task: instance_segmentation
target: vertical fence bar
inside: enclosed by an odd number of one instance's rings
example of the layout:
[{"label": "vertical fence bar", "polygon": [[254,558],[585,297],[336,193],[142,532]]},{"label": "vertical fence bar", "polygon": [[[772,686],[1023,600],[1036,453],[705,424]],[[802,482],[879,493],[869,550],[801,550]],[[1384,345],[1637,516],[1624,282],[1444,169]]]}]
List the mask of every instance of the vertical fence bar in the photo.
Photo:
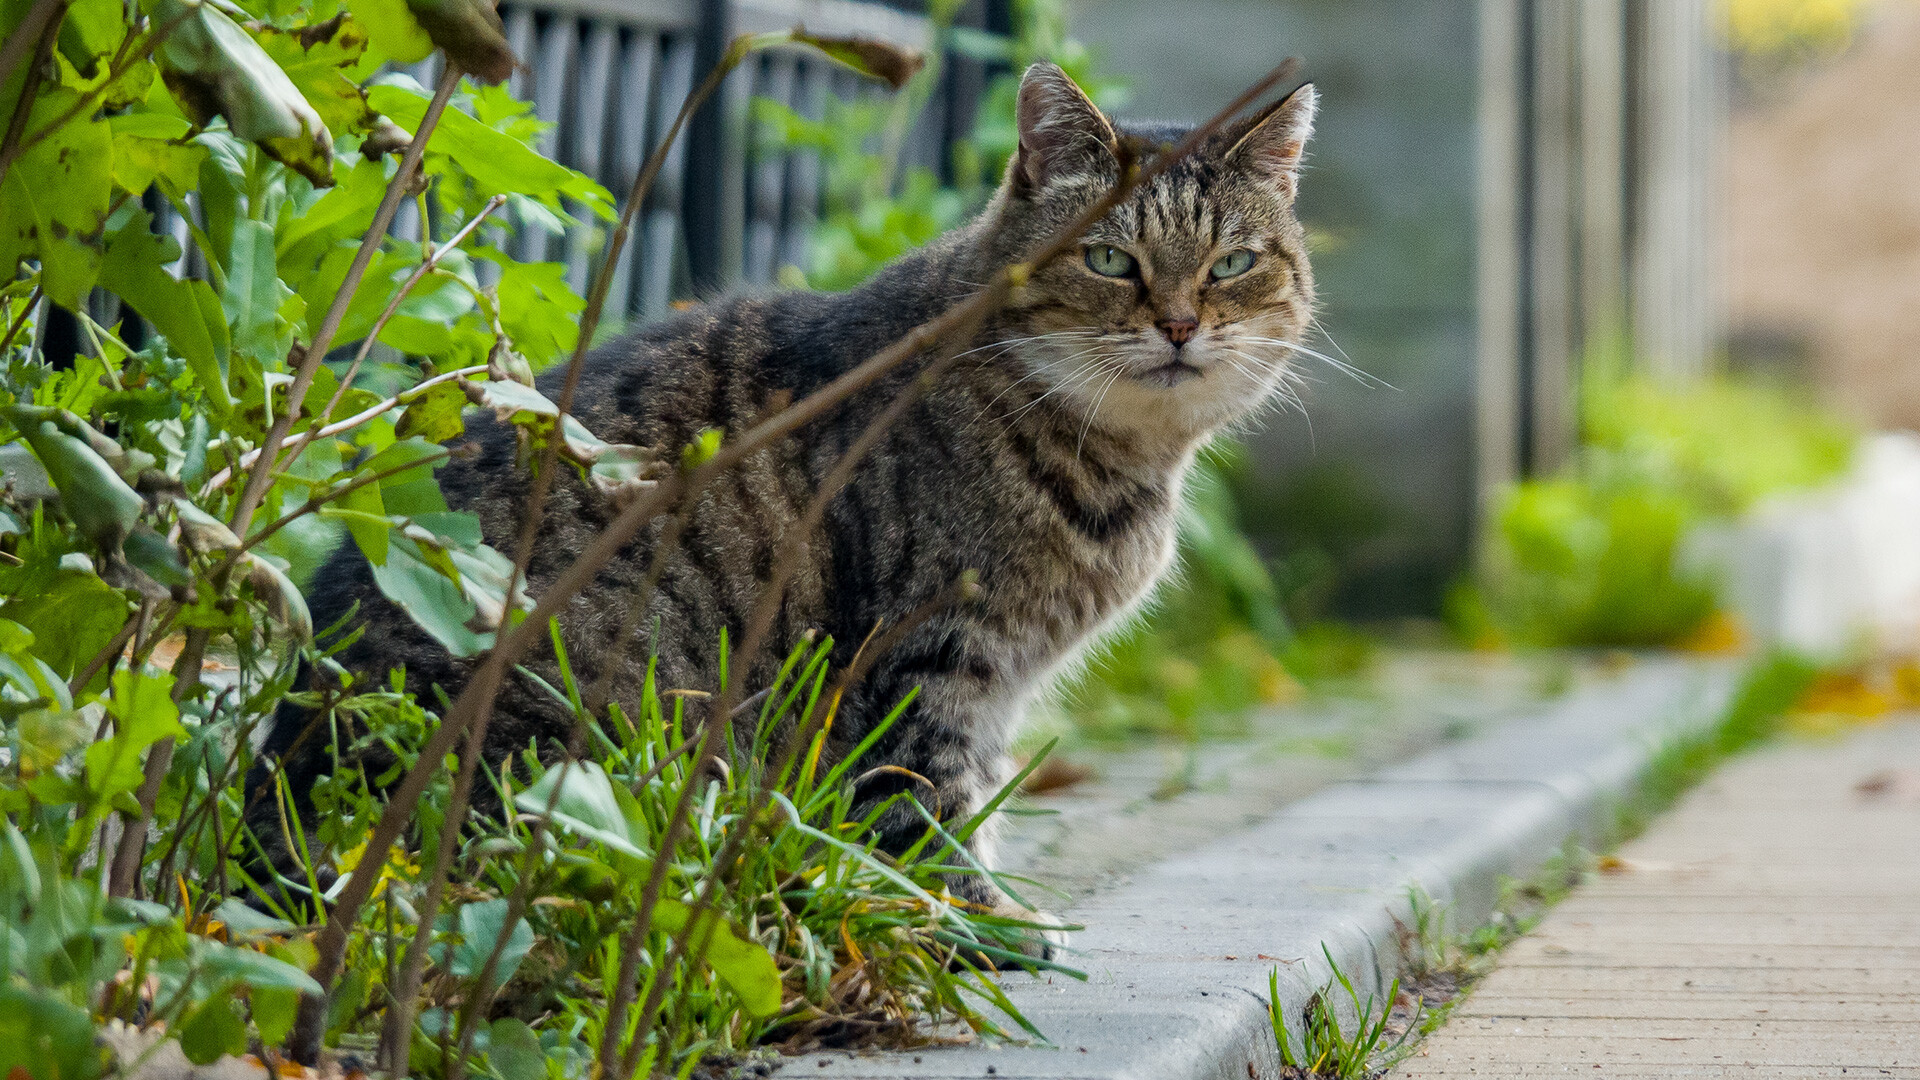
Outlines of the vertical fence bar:
[{"label": "vertical fence bar", "polygon": [[[619,27],[604,18],[590,23],[583,48],[570,131],[574,167],[604,184],[608,182],[607,155],[610,104],[619,90],[614,84],[619,48]],[[570,232],[566,253],[568,285],[577,293],[584,294],[597,247],[595,237],[605,238],[605,226],[583,206],[570,206],[577,219]],[[616,298],[611,315],[624,321],[625,305]],[[625,192],[615,191],[615,199],[623,198]]]},{"label": "vertical fence bar", "polygon": [[[726,93],[716,93],[697,111],[684,138],[688,148],[687,185],[683,214],[687,264],[695,293],[708,293],[725,285],[722,229],[728,172],[723,157],[727,148],[729,101]],[[703,75],[720,61],[732,33],[732,14],[728,0],[699,0],[699,22],[694,39],[692,66]]]},{"label": "vertical fence bar", "polygon": [[[646,319],[658,318],[667,311],[674,292],[673,270],[677,256],[676,241],[682,233],[684,185],[689,178],[687,163],[689,143],[684,136],[672,145],[655,184],[647,211],[642,279],[641,316]],[[650,146],[659,142],[694,86],[697,47],[691,38],[675,38],[667,45]],[[690,232],[686,233],[690,261],[692,242]]]},{"label": "vertical fence bar", "polygon": [[1575,11],[1563,0],[1536,0],[1531,81],[1534,167],[1531,230],[1532,323],[1527,407],[1531,417],[1528,455],[1530,472],[1552,473],[1566,461],[1577,438],[1575,404],[1577,267],[1575,245],[1575,193],[1579,172],[1575,89],[1578,67]]},{"label": "vertical fence bar", "polygon": [[[808,265],[809,241],[821,207],[821,164],[817,150],[802,148],[789,155],[789,190],[779,259],[781,264],[804,268]],[[828,86],[827,73],[818,61],[803,61],[798,67],[793,106],[803,117],[814,120],[823,119]]]},{"label": "vertical fence bar", "polygon": [[[748,150],[752,160],[750,208],[743,274],[746,281],[758,285],[772,284],[777,270],[782,215],[786,192],[785,182],[789,155],[769,145],[753,125],[754,137],[748,140]],[[793,54],[782,52],[767,58],[757,95],[791,108],[798,62]]]},{"label": "vertical fence bar", "polygon": [[1521,317],[1523,263],[1521,258],[1522,86],[1521,4],[1526,0],[1479,0],[1478,145],[1477,301],[1478,342],[1475,381],[1475,495],[1483,511],[1475,520],[1485,520],[1500,492],[1518,476],[1519,464]]},{"label": "vertical fence bar", "polygon": [[[661,35],[638,29],[628,35],[620,68],[620,80],[616,94],[618,118],[613,126],[610,183],[618,198],[625,199],[646,157],[649,122],[661,92],[655,84],[661,56]],[[630,237],[615,266],[609,296],[620,317],[631,320],[640,310],[637,281],[643,253],[654,240],[647,230],[647,218],[642,215],[636,235]]]},{"label": "vertical fence bar", "polygon": [[1581,319],[1584,336],[1615,340],[1625,329],[1626,311],[1624,267],[1628,252],[1625,230],[1627,12],[1623,0],[1583,0],[1580,25],[1581,283]]}]

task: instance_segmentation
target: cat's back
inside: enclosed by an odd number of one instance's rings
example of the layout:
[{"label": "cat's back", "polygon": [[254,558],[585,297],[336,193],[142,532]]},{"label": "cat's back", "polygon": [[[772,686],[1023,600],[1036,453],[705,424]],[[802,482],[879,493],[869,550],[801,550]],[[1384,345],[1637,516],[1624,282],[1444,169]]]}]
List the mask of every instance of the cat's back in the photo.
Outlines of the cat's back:
[{"label": "cat's back", "polygon": [[[703,428],[719,428],[733,436],[775,403],[801,400],[938,315],[964,295],[968,287],[954,280],[943,243],[890,262],[864,284],[841,294],[800,291],[731,294],[685,310],[594,349],[585,362],[572,411],[601,439],[647,446],[667,454],[692,441]],[[566,378],[565,365],[556,365],[537,380],[541,391],[557,401]]]}]

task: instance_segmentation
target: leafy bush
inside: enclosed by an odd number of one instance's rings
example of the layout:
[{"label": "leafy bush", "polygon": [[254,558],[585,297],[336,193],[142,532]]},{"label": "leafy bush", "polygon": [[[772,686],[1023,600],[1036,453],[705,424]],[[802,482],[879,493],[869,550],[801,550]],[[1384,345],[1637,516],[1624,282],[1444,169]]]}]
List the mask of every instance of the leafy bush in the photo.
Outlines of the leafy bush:
[{"label": "leafy bush", "polygon": [[1634,646],[1673,644],[1700,627],[1719,606],[1718,580],[1712,567],[1690,564],[1683,546],[1690,531],[1704,522],[1738,516],[1769,495],[1812,487],[1841,473],[1852,451],[1853,433],[1840,421],[1781,387],[1721,374],[1678,385],[1628,373],[1600,358],[1589,362],[1582,398],[1583,442],[1571,467],[1560,476],[1522,482],[1506,493],[1492,519],[1480,588],[1456,592],[1452,614],[1457,625],[1476,640],[1498,633],[1528,644]]},{"label": "leafy bush", "polygon": [[[460,705],[345,675],[325,694],[294,686],[301,657],[325,669],[352,626],[314,628],[298,585],[345,535],[373,565],[376,584],[452,652],[506,665],[509,645],[558,628],[528,617],[513,558],[484,545],[476,518],[449,510],[432,472],[457,446],[466,407],[488,408],[519,427],[530,466],[570,470],[620,496],[720,467],[725,451],[706,437],[674,468],[638,448],[601,443],[531,385],[531,371],[577,352],[598,311],[567,287],[563,266],[513,259],[505,237],[613,223],[611,194],[534,149],[542,126],[504,90],[456,75],[461,67],[499,82],[513,62],[490,5],[189,0],[37,2],[1,7],[0,289],[0,815],[0,1073],[88,1080],[111,1066],[96,1034],[112,1032],[197,1064],[254,1048],[313,1064],[324,1048],[370,1052],[393,1073],[520,1080],[619,1069],[685,1073],[702,1058],[773,1042],[911,1038],[928,1016],[1000,1030],[977,1003],[1011,1009],[978,967],[1015,957],[1030,928],[961,906],[944,882],[970,872],[957,845],[980,820],[934,826],[904,859],[877,854],[870,818],[853,818],[847,762],[822,770],[818,734],[837,702],[826,642],[804,644],[759,700],[761,742],[731,757],[712,723],[690,738],[684,696],[647,686],[634,713],[586,704],[570,677],[553,690],[581,719],[573,755],[494,771],[452,751]],[[261,800],[290,800],[285,780],[251,788],[255,735],[283,699],[353,718],[356,733],[311,795],[322,811],[309,833],[283,815],[306,869],[289,879],[246,826]],[[438,48],[455,69],[432,93],[384,67]],[[737,42],[728,63],[765,44],[822,42],[795,31]],[[70,357],[51,348],[61,317],[77,328],[82,347]],[[389,231],[403,203],[418,211],[419,241]],[[183,223],[185,249],[153,216],[163,204]]]}]

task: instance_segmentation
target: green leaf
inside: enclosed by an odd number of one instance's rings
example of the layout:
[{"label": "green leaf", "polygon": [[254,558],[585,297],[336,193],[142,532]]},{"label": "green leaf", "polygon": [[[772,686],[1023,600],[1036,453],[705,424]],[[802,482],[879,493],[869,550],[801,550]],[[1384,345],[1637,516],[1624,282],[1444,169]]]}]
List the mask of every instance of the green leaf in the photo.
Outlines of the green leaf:
[{"label": "green leaf", "polygon": [[525,813],[547,816],[556,824],[576,834],[637,858],[647,858],[650,854],[638,846],[613,790],[611,780],[598,764],[588,761],[575,761],[552,766],[537,782],[515,797],[515,804]]},{"label": "green leaf", "polygon": [[380,520],[372,521],[360,516],[346,518],[347,530],[370,562],[377,566],[385,563],[389,547],[390,529],[379,483],[368,483],[351,491],[337,500],[335,506]]},{"label": "green leaf", "polygon": [[209,1065],[224,1056],[243,1054],[247,1048],[247,1026],[234,1008],[233,993],[224,989],[204,1001],[180,1024],[179,1035],[181,1049],[190,1062],[202,1066]]},{"label": "green leaf", "polygon": [[248,998],[251,1016],[261,1042],[268,1046],[278,1045],[291,1030],[296,1017],[301,994],[291,989],[259,988],[250,992]]},{"label": "green leaf", "polygon": [[276,989],[308,994],[322,993],[321,987],[308,973],[297,966],[253,949],[229,946],[205,940],[199,960],[202,970],[208,978],[219,983],[236,983],[251,989]]},{"label": "green leaf", "polygon": [[71,677],[120,630],[129,611],[127,599],[92,572],[60,568],[39,574],[19,593],[9,598],[5,609],[7,617],[35,633],[35,655],[55,671],[62,682]]},{"label": "green leaf", "polygon": [[110,237],[100,276],[101,282],[144,317],[187,362],[196,382],[222,416],[233,409],[227,382],[229,335],[225,315],[210,285],[203,281],[174,279],[165,267],[180,256],[179,248],[170,237],[155,235],[150,228],[151,216],[139,209]]},{"label": "green leaf", "polygon": [[77,239],[54,220],[45,189],[36,184],[30,185],[26,178],[30,174],[23,161],[17,162],[0,185],[0,275],[11,281],[22,259],[35,258],[41,263],[41,288],[49,298],[69,308],[77,308],[98,272],[99,251]]},{"label": "green leaf", "polygon": [[[107,215],[111,199],[112,149],[111,129],[105,120],[94,120],[84,111],[57,127],[18,158],[9,174],[30,177],[36,200],[50,222],[72,234],[89,235],[98,232]],[[80,95],[67,89],[42,91],[33,104],[27,130],[38,134],[81,103]]]},{"label": "green leaf", "polygon": [[347,6],[357,20],[365,25],[374,46],[397,63],[410,64],[423,60],[432,53],[435,43],[418,22],[404,0],[348,0]]},{"label": "green leaf", "polygon": [[123,41],[128,28],[122,5],[116,0],[75,0],[68,8],[59,32],[58,47],[63,58],[85,79],[94,79],[101,74],[101,62]]},{"label": "green leaf", "polygon": [[[518,194],[534,197],[552,209],[559,209],[558,197],[563,195],[581,202],[606,221],[616,217],[611,194],[590,178],[547,159],[513,136],[496,130],[457,109],[445,109],[428,143],[429,153],[448,156],[474,181],[481,195]],[[371,105],[410,132],[417,132],[429,101],[416,92],[395,85],[379,85],[368,90]]]},{"label": "green leaf", "polygon": [[324,233],[341,237],[358,236],[367,228],[384,194],[388,181],[383,163],[377,160],[361,160],[348,172],[344,181],[324,194],[318,201],[296,216],[282,216],[276,248],[283,258],[297,244],[310,237]]},{"label": "green leaf", "polygon": [[566,266],[558,263],[524,263],[501,260],[501,275],[496,287],[500,321],[518,351],[525,355],[537,371],[571,353],[578,339],[578,317],[586,304],[565,282]]},{"label": "green leaf", "polygon": [[150,185],[158,183],[165,194],[178,202],[197,186],[200,168],[209,153],[202,144],[177,142],[191,129],[185,119],[149,113],[115,116],[108,121],[113,141],[113,183],[136,195],[144,193]]},{"label": "green leaf", "polygon": [[78,425],[77,417],[63,423],[52,410],[34,406],[12,405],[0,408],[0,413],[26,438],[60,496],[62,507],[82,533],[102,550],[116,553],[144,510],[144,501],[92,447],[65,429]]},{"label": "green leaf", "polygon": [[289,291],[279,282],[276,273],[274,233],[270,226],[260,221],[241,219],[234,224],[222,302],[231,330],[231,347],[265,363],[279,354],[276,314]]},{"label": "green leaf", "polygon": [[409,462],[420,462],[417,467],[396,472],[382,481],[382,498],[388,513],[418,519],[421,515],[448,512],[448,507],[434,478],[434,470],[446,462],[444,452],[438,447],[419,438],[402,438],[366,461],[361,467],[363,472],[379,472],[396,469]]},{"label": "green leaf", "polygon": [[372,565],[373,578],[379,590],[456,657],[473,656],[491,646],[493,635],[477,632],[470,625],[477,610],[457,581],[430,562],[416,541],[405,537],[394,537],[385,563]]},{"label": "green leaf", "polygon": [[[458,925],[463,942],[453,950],[449,969],[455,977],[470,978],[480,975],[488,957],[502,936],[510,901],[500,898],[463,905],[458,912]],[[497,989],[508,981],[534,943],[534,935],[525,918],[515,920],[511,931],[506,931],[506,944],[497,963],[490,989]]]},{"label": "green leaf", "polygon": [[90,746],[85,755],[85,771],[89,789],[102,799],[137,788],[142,780],[141,762],[148,748],[159,740],[184,734],[171,693],[174,681],[170,674],[153,675],[138,671],[116,671],[106,707],[117,719],[114,736]]},{"label": "green leaf", "polygon": [[123,547],[127,561],[163,586],[184,588],[192,583],[193,578],[177,549],[151,528],[141,524],[128,536]]},{"label": "green leaf", "polygon": [[175,26],[157,52],[168,89],[185,111],[204,125],[216,115],[225,116],[235,137],[256,143],[270,155],[307,177],[318,188],[332,185],[333,140],[326,124],[282,69],[239,24],[204,0],[157,0],[153,14],[158,21]]},{"label": "green leaf", "polygon": [[368,28],[343,12],[321,23],[286,31],[269,28],[258,33],[258,43],[295,85],[335,135],[369,129],[374,118],[362,90],[345,73],[360,62],[368,43]]},{"label": "green leaf", "polygon": [[107,1072],[107,1049],[98,1043],[96,1027],[86,1011],[47,992],[23,989],[8,982],[0,982],[0,1075],[15,1080],[23,1076],[38,1080],[93,1080]]},{"label": "green leaf", "polygon": [[395,436],[403,438],[414,436],[436,443],[445,442],[465,432],[461,414],[468,403],[466,395],[456,381],[435,385],[407,406],[395,428]]},{"label": "green leaf", "polygon": [[[764,1018],[777,1014],[782,1006],[781,979],[777,963],[765,947],[747,937],[736,927],[710,910],[703,912],[689,939],[692,949],[706,941],[704,959],[718,977],[740,997],[743,1008],[753,1017]],[[687,928],[692,912],[688,906],[676,900],[661,897],[654,911],[653,929],[676,935]]]},{"label": "green leaf", "polygon": [[488,1060],[501,1080],[543,1080],[547,1077],[546,1054],[537,1036],[525,1022],[511,1018],[501,1018],[490,1024]]}]

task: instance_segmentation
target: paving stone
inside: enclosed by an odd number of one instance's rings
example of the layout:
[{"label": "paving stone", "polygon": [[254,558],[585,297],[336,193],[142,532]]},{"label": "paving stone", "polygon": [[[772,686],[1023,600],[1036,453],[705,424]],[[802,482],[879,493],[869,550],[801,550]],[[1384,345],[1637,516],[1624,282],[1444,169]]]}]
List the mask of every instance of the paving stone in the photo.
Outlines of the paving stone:
[{"label": "paving stone", "polygon": [[1399,964],[1395,917],[1407,917],[1409,889],[1421,889],[1474,923],[1491,911],[1503,876],[1526,877],[1576,835],[1592,829],[1646,767],[1655,746],[1679,731],[1702,730],[1718,716],[1735,683],[1736,668],[1724,662],[1662,659],[1635,664],[1618,676],[1437,750],[1445,761],[1415,760],[1390,781],[1379,775],[1336,781],[1277,812],[1221,827],[1207,840],[1167,850],[1061,913],[1085,925],[1064,960],[1088,972],[1085,984],[1055,976],[1050,984],[1016,973],[1000,980],[1010,999],[1053,1041],[1054,1047],[933,1046],[910,1054],[810,1055],[785,1062],[781,1077],[927,1079],[992,1076],[1014,1080],[1268,1080],[1280,1067],[1266,1008],[1269,974],[1278,972],[1283,1007],[1295,1014],[1330,978],[1329,953],[1364,994],[1380,991]]},{"label": "paving stone", "polygon": [[1729,764],[1620,855],[1622,872],[1596,876],[1509,950],[1446,1026],[1391,1075],[1402,1080],[1490,1076],[1589,1075],[1612,1077],[1920,1075],[1920,802],[1895,803],[1861,790],[1860,781],[1885,766],[1920,767],[1920,720],[1859,731],[1843,742],[1779,744]]}]

